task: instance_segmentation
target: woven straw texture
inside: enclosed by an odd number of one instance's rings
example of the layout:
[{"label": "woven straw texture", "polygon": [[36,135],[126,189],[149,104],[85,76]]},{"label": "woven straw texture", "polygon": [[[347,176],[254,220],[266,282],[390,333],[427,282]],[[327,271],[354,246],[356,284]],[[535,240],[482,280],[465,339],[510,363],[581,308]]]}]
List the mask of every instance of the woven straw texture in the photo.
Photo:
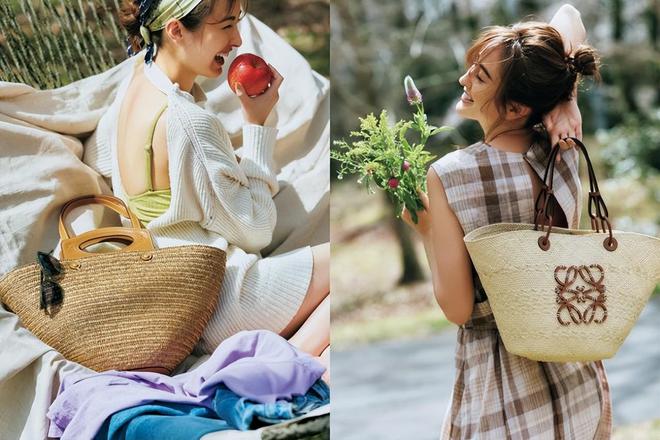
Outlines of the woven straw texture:
[{"label": "woven straw texture", "polygon": [[63,302],[50,312],[50,316],[40,309],[40,265],[34,264],[20,267],[7,274],[0,282],[0,298],[21,320],[23,325],[43,341],[57,350],[66,358],[97,371],[109,370],[164,369],[170,372],[190,353],[200,337],[216,306],[224,273],[226,254],[220,249],[208,246],[192,245],[145,251],[100,253],[88,258],[62,261],[63,271],[59,283],[63,291]]},{"label": "woven straw texture", "polygon": [[[537,240],[545,232],[533,231],[534,225],[501,223],[478,228],[465,236],[464,241],[489,299],[497,325],[506,348],[510,352],[533,360],[551,362],[585,362],[613,357],[635,323],[660,277],[660,239],[635,233],[612,231],[618,243],[618,248],[612,252],[606,250],[602,244],[609,234],[583,230],[553,228],[550,237],[550,248],[547,252],[540,249]],[[586,280],[578,276],[565,288],[557,281],[556,276],[564,283],[569,267],[583,268]],[[598,297],[597,284],[605,295],[601,306],[592,306],[596,303],[581,294],[586,291],[593,298]],[[580,314],[585,317],[584,321],[572,319]],[[560,294],[572,301],[563,303]]]}]

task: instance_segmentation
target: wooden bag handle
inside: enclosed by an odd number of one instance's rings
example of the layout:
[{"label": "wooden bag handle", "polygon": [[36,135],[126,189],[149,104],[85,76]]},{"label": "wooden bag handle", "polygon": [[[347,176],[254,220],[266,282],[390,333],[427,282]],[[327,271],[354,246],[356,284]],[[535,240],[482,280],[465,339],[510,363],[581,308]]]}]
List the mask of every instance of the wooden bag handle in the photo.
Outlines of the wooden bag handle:
[{"label": "wooden bag handle", "polygon": [[[70,200],[62,208],[59,219],[59,232],[61,240],[61,260],[69,260],[83,258],[95,255],[95,253],[86,251],[83,249],[95,244],[106,241],[120,242],[127,245],[118,252],[141,251],[147,251],[154,250],[154,245],[150,232],[142,227],[138,218],[119,198],[107,195],[87,195]],[[109,208],[131,221],[131,227],[107,227],[91,230],[76,236],[70,236],[63,221],[72,209],[89,204],[99,204]]]}]

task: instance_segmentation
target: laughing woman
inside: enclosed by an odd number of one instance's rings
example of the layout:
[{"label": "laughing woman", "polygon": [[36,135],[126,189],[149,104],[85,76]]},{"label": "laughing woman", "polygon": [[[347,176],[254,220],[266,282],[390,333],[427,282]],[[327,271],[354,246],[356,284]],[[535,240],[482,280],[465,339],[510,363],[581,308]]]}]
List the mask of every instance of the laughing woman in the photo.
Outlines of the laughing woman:
[{"label": "laughing woman", "polygon": [[85,162],[111,179],[114,194],[124,200],[151,233],[159,247],[196,243],[227,249],[227,267],[217,307],[197,347],[198,352],[212,353],[221,341],[242,330],[265,329],[278,333],[303,350],[327,360],[329,341],[329,244],[303,248],[281,255],[261,259],[259,251],[270,242],[276,221],[276,209],[272,198],[279,190],[272,157],[278,129],[263,125],[278,100],[278,90],[283,79],[272,65],[274,79],[270,88],[260,96],[250,97],[238,85],[238,93],[244,117],[242,158],[236,157],[228,134],[217,117],[204,108],[205,94],[195,80],[198,75],[215,79],[223,70],[225,57],[243,42],[236,26],[244,14],[246,5],[238,0],[126,0],[122,6],[120,19],[129,35],[128,55],[137,54],[130,73],[119,87],[115,100],[99,122],[99,133],[112,133],[98,141],[98,149],[85,152]]},{"label": "laughing woman", "polygon": [[[428,198],[421,193],[426,209],[417,225],[411,222],[409,213],[404,212],[404,218],[423,238],[432,274],[434,293],[438,303],[449,320],[459,325],[456,354],[456,376],[451,400],[442,429],[442,439],[609,439],[611,431],[611,404],[608,383],[602,362],[580,363],[547,363],[534,361],[506,352],[486,295],[473,268],[463,240],[464,235],[479,227],[498,222],[534,223],[534,203],[542,184],[541,180],[551,145],[559,142],[563,152],[561,161],[556,168],[554,197],[561,208],[552,223],[563,227],[578,228],[581,190],[574,143],[566,137],[581,137],[581,121],[577,103],[577,83],[582,75],[598,75],[597,58],[594,49],[583,44],[586,35],[578,10],[566,4],[556,14],[550,23],[530,22],[486,29],[468,51],[466,59],[467,72],[458,80],[464,92],[455,108],[461,116],[478,121],[484,131],[484,141],[451,153],[432,164],[427,176]],[[539,122],[545,125],[546,132],[536,130]]]}]

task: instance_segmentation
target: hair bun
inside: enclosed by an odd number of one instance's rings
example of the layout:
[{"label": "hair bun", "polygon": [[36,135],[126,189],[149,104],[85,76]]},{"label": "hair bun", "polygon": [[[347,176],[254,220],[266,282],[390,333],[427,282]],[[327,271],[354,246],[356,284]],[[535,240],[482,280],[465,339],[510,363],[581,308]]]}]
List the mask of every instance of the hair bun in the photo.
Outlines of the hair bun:
[{"label": "hair bun", "polygon": [[572,57],[568,57],[568,61],[573,67],[576,72],[582,75],[591,76],[598,76],[599,72],[599,59],[595,50],[591,47],[587,45],[579,45]]}]

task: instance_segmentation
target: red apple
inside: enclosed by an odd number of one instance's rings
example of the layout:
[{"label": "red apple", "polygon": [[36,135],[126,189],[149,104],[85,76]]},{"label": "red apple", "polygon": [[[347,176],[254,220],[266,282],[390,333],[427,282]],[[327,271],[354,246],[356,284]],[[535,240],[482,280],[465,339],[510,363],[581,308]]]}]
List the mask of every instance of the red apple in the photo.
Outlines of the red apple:
[{"label": "red apple", "polygon": [[240,83],[248,96],[256,96],[265,92],[274,78],[273,74],[267,63],[260,57],[254,54],[246,53],[236,57],[230,66],[228,72],[228,79],[229,85],[233,92],[236,93],[236,84]]}]

